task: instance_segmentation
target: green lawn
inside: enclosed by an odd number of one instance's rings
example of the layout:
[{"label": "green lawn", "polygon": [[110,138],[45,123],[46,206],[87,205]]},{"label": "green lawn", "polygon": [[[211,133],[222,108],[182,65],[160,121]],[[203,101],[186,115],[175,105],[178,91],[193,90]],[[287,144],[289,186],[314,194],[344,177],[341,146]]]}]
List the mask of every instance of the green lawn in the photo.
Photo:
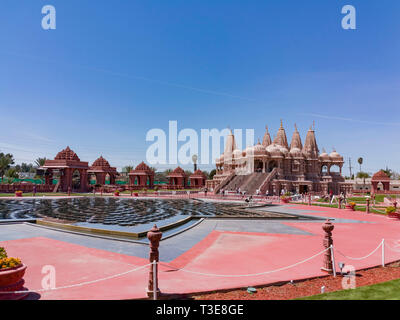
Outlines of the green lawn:
[{"label": "green lawn", "polygon": [[301,298],[296,300],[400,300],[400,279],[390,281],[381,283],[373,285],[360,287],[355,289],[344,290],[322,294]]}]

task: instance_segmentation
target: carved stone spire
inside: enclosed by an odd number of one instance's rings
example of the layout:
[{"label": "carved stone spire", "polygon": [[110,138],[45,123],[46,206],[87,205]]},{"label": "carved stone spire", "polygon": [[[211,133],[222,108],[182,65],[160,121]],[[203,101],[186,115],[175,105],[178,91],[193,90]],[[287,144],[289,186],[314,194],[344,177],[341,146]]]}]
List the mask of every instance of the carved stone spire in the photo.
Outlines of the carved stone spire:
[{"label": "carved stone spire", "polygon": [[274,143],[281,146],[285,147],[286,149],[290,149],[289,148],[285,131],[283,127],[282,120],[281,121],[281,125],[273,142]]},{"label": "carved stone spire", "polygon": [[305,142],[303,149],[303,151],[313,157],[318,157],[319,153],[319,151],[316,140],[315,135],[315,133],[312,126],[311,126],[307,134]]},{"label": "carved stone spire", "polygon": [[263,138],[262,145],[265,147],[269,146],[272,143],[270,135],[268,131],[268,126],[266,126],[266,131]]},{"label": "carved stone spire", "polygon": [[296,148],[300,150],[304,149],[303,148],[300,135],[297,129],[296,123],[295,125],[295,130],[292,137],[290,148],[292,150]]},{"label": "carved stone spire", "polygon": [[230,130],[230,134],[227,137],[224,153],[225,156],[227,156],[233,153],[234,150],[236,150],[236,145],[235,138],[232,132],[232,130]]}]

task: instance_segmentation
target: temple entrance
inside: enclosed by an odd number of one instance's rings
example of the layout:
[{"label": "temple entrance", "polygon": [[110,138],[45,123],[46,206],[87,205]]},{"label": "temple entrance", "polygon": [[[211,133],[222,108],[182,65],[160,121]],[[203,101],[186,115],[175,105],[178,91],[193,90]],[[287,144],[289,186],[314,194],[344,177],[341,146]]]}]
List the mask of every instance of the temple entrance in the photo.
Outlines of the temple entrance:
[{"label": "temple entrance", "polygon": [[263,168],[263,162],[259,160],[255,160],[254,163],[254,171],[257,172],[262,172]]},{"label": "temple entrance", "polygon": [[73,190],[80,190],[81,186],[81,175],[78,169],[73,172],[72,179],[72,186]]},{"label": "temple entrance", "polygon": [[271,172],[273,169],[278,167],[278,165],[276,161],[270,161],[268,165],[268,172]]},{"label": "temple entrance", "polygon": [[308,193],[309,190],[308,185],[299,185],[299,193],[301,194]]}]

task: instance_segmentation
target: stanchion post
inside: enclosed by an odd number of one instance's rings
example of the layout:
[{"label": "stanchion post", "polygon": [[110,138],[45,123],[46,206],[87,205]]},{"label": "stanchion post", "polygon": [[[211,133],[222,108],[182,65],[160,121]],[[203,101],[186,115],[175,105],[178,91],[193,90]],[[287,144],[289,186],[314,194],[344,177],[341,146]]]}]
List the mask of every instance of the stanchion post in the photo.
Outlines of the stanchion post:
[{"label": "stanchion post", "polygon": [[157,300],[157,291],[158,287],[157,270],[157,262],[155,259],[153,262],[153,300]]},{"label": "stanchion post", "polygon": [[149,262],[153,264],[150,265],[149,280],[147,290],[147,294],[149,298],[154,297],[152,298],[157,298],[161,293],[158,287],[158,272],[157,263],[159,260],[159,253],[158,249],[159,247],[159,243],[162,237],[162,233],[155,224],[154,227],[147,233],[147,237],[150,242],[150,251]]},{"label": "stanchion post", "polygon": [[382,239],[382,267],[385,267],[385,239]]},{"label": "stanchion post", "polygon": [[370,211],[370,199],[368,198],[366,198],[366,213],[368,214]]},{"label": "stanchion post", "polygon": [[332,266],[333,276],[336,277],[336,270],[335,259],[334,252],[333,243],[330,247],[330,249],[332,260]]},{"label": "stanchion post", "polygon": [[328,219],[322,226],[323,231],[324,229],[325,235],[323,241],[323,245],[325,249],[323,262],[323,266],[320,269],[329,273],[335,273],[333,263],[332,254],[333,252],[332,247],[333,243],[332,234],[332,230],[334,229],[334,225]]}]

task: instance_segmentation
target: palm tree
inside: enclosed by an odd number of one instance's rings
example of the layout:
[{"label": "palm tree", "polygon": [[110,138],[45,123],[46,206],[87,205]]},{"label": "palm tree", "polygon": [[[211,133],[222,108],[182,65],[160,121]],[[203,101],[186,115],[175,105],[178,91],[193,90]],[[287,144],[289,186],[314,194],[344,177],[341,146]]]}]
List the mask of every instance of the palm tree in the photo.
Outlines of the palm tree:
[{"label": "palm tree", "polygon": [[358,157],[358,162],[360,166],[360,172],[362,172],[361,167],[361,166],[363,162],[363,158],[361,156],[359,159]]},{"label": "palm tree", "polygon": [[123,173],[124,172],[128,173],[134,170],[134,167],[130,165],[127,165],[129,166],[125,166],[123,169]]},{"label": "palm tree", "polygon": [[47,160],[45,157],[41,158],[40,157],[35,160],[35,165],[36,163],[37,167],[40,167],[44,165],[46,160]]}]

